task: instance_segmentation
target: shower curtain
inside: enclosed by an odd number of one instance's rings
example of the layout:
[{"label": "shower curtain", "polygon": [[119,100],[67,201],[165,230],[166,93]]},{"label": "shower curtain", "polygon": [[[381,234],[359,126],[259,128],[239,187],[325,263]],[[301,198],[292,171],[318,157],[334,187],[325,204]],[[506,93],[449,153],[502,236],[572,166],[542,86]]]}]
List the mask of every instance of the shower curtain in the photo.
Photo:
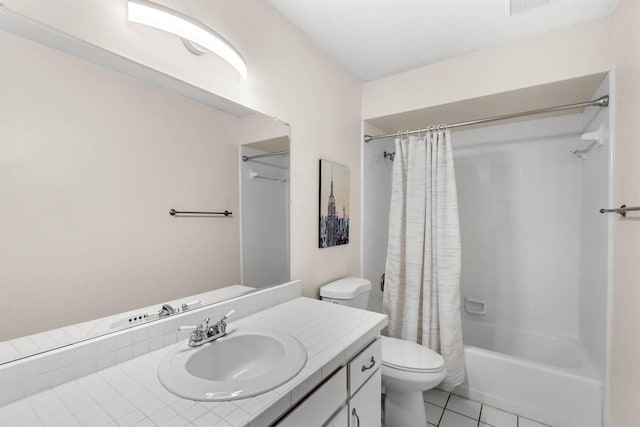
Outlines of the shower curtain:
[{"label": "shower curtain", "polygon": [[389,336],[416,342],[437,352],[444,358],[447,374],[442,386],[450,390],[464,380],[464,368],[460,305],[460,287],[461,253],[458,206],[450,131],[440,129],[418,136],[402,136],[397,139],[393,171],[386,269],[386,283],[383,295],[383,310],[389,317]]}]

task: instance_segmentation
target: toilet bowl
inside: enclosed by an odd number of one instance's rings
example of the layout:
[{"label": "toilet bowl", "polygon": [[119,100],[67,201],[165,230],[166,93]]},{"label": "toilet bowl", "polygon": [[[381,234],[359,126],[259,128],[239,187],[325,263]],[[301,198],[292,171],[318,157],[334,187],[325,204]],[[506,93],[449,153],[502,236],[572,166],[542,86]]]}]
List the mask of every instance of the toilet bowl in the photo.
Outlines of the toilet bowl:
[{"label": "toilet bowl", "polygon": [[427,425],[422,393],[435,387],[445,378],[447,372],[444,363],[444,359],[437,353],[425,347],[409,341],[382,336],[382,383],[386,390],[385,399],[385,427],[405,426],[409,427]]},{"label": "toilet bowl", "polygon": [[[422,393],[435,387],[445,378],[447,372],[444,363],[444,359],[434,351],[410,341],[382,336],[382,387],[386,390],[384,403],[385,427],[423,427],[427,424]],[[349,306],[362,309],[366,309],[371,283],[366,279],[354,277],[347,277],[327,284],[320,289],[320,296],[323,301]]]}]

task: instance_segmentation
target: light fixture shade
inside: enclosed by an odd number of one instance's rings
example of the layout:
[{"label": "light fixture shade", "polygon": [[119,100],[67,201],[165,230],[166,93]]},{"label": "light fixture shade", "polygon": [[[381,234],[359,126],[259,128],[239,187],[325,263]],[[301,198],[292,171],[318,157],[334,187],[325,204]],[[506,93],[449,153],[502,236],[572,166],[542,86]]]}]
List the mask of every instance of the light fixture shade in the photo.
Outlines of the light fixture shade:
[{"label": "light fixture shade", "polygon": [[226,61],[238,71],[244,79],[247,75],[247,67],[243,58],[233,46],[213,30],[198,21],[179,12],[161,5],[145,0],[128,0],[128,17],[129,21],[142,24],[168,32],[216,54]]}]

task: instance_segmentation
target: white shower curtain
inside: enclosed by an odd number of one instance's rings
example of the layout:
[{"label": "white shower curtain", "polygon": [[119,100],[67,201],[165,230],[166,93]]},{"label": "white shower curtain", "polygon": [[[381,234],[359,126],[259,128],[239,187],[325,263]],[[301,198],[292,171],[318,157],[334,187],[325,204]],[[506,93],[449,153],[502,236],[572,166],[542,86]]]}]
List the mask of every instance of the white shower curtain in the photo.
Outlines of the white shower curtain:
[{"label": "white shower curtain", "polygon": [[447,129],[427,132],[424,136],[404,136],[397,139],[393,172],[386,268],[386,282],[383,297],[384,312],[389,315],[389,334],[393,337],[409,340],[426,346],[442,355],[447,369],[447,375],[442,385],[450,390],[464,380],[464,368],[460,305],[460,287],[461,251],[457,196],[450,133]]}]

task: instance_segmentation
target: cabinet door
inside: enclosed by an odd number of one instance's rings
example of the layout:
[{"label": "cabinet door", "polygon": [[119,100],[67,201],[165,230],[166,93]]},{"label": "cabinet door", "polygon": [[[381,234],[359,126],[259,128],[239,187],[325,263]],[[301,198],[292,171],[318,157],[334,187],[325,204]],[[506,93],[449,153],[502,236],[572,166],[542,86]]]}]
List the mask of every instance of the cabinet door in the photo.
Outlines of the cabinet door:
[{"label": "cabinet door", "polygon": [[381,424],[381,371],[379,368],[367,381],[350,400],[349,407],[349,427],[379,427]]},{"label": "cabinet door", "polygon": [[324,427],[348,427],[348,407],[344,406]]},{"label": "cabinet door", "polygon": [[277,425],[280,427],[299,427],[303,426],[314,427],[324,425],[334,412],[345,402],[347,395],[347,382],[346,367],[345,366],[310,395],[281,421]]}]

